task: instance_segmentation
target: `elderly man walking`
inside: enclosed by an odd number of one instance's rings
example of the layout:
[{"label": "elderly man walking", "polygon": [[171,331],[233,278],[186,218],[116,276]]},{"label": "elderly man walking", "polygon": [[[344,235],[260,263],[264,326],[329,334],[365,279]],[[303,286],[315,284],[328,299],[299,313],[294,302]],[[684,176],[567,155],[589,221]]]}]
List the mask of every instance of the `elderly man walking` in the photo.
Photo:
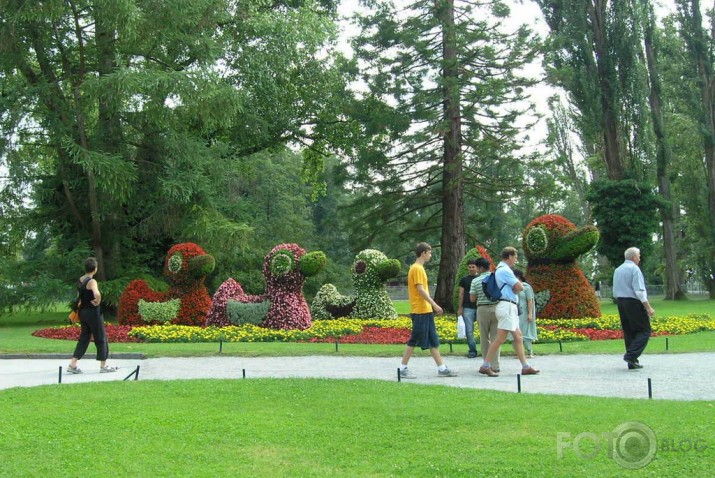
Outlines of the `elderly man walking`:
[{"label": "elderly man walking", "polygon": [[638,266],[640,262],[640,250],[634,246],[624,252],[625,262],[614,271],[613,282],[613,296],[616,300],[623,332],[626,351],[623,358],[630,370],[643,368],[638,359],[645,349],[652,331],[650,323],[650,319],[655,313],[648,300],[642,272]]}]

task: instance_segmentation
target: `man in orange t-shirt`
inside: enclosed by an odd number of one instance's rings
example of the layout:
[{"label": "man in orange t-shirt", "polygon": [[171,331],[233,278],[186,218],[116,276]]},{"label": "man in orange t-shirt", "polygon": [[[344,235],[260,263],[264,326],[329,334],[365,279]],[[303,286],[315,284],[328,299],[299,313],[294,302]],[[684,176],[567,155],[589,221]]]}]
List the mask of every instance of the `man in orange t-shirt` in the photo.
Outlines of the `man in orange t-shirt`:
[{"label": "man in orange t-shirt", "polygon": [[416,261],[410,268],[408,274],[408,292],[411,310],[412,331],[402,358],[400,369],[400,377],[411,379],[416,377],[412,372],[408,370],[407,365],[415,347],[419,345],[422,350],[429,350],[438,367],[438,376],[445,377],[457,376],[456,372],[449,369],[444,363],[439,350],[439,342],[434,319],[434,313],[442,314],[443,310],[430,296],[427,275],[423,265],[431,259],[432,251],[429,244],[423,242],[417,244],[415,252],[417,257]]}]

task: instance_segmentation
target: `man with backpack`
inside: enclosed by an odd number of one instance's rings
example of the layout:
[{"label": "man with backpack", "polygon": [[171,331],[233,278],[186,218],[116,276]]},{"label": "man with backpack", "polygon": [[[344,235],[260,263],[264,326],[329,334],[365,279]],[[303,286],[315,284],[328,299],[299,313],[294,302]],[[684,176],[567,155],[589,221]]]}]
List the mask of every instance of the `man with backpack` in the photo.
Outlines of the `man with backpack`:
[{"label": "man with backpack", "polygon": [[496,281],[496,288],[493,292],[492,300],[500,295],[495,311],[498,322],[496,339],[490,344],[489,349],[482,365],[479,369],[479,373],[492,377],[497,377],[498,373],[493,370],[492,363],[501,346],[506,341],[509,331],[513,337],[513,347],[522,365],[521,375],[539,374],[539,370],[535,369],[529,365],[525,358],[523,340],[519,327],[518,302],[517,292],[523,290],[523,286],[513,273],[512,268],[518,261],[518,251],[514,248],[509,246],[504,248],[501,254],[502,259],[493,274]]}]

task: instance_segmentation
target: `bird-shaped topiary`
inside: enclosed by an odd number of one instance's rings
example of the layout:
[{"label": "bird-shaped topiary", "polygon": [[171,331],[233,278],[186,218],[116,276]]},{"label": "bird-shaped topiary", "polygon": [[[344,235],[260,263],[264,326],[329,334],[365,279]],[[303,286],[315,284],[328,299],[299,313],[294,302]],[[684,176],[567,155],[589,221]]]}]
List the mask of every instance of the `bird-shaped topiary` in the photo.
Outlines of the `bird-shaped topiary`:
[{"label": "bird-shaped topiary", "polygon": [[170,324],[203,326],[206,322],[208,312],[211,305],[211,299],[204,284],[205,277],[215,268],[215,259],[195,243],[182,243],[173,246],[168,252],[164,264],[164,276],[169,283],[169,289],[165,292],[155,291],[143,280],[134,280],[128,284],[120,296],[117,317],[119,324],[124,325]]},{"label": "bird-shaped topiary", "polygon": [[302,291],[306,277],[315,275],[325,266],[327,259],[323,251],[307,252],[296,244],[281,244],[273,248],[264,258],[262,270],[266,285],[266,293],[259,295],[246,295],[238,282],[231,278],[224,282],[215,293],[207,325],[220,326],[245,323],[255,323],[272,329],[305,329],[311,326],[312,321],[310,311]]},{"label": "bird-shaped topiary", "polygon": [[532,220],[523,231],[523,249],[528,261],[526,276],[538,297],[544,297],[544,292],[548,291],[550,298],[541,311],[538,317],[549,318],[571,318],[600,317],[601,313],[597,297],[576,261],[578,257],[592,249],[598,241],[599,233],[596,227],[591,225],[579,228],[564,217],[557,215],[543,215]]},{"label": "bird-shaped topiary", "polygon": [[355,296],[347,296],[341,295],[333,284],[324,284],[316,295],[311,307],[314,318],[320,320],[348,317],[363,319],[393,319],[398,316],[385,286],[385,281],[398,275],[401,270],[401,262],[396,259],[389,259],[380,251],[372,249],[366,249],[357,254],[351,269],[353,282],[356,292]]}]

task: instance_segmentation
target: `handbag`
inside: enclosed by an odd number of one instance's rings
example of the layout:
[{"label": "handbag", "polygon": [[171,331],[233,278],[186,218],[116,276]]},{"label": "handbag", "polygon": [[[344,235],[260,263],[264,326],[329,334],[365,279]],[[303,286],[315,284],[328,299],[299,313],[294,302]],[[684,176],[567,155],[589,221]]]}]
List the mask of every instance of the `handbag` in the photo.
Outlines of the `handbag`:
[{"label": "handbag", "polygon": [[69,313],[68,318],[71,324],[74,324],[79,322],[79,312],[74,310]]},{"label": "handbag", "polygon": [[466,327],[463,316],[459,314],[458,318],[457,327],[457,338],[460,339],[465,339],[466,337]]}]

